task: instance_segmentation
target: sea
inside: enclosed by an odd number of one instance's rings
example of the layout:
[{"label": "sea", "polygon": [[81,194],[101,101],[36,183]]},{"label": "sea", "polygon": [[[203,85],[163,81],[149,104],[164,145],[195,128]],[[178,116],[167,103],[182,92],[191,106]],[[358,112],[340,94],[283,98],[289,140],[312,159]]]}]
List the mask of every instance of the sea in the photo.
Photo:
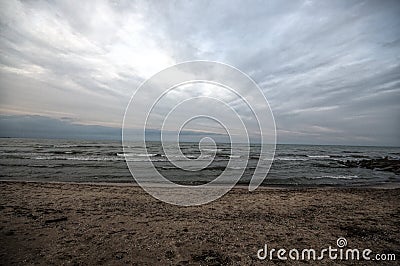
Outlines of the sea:
[{"label": "sea", "polygon": [[[135,152],[135,148],[138,143],[130,143],[129,152],[124,152],[120,141],[99,141],[77,140],[44,139],[0,138],[0,180],[39,181],[79,182],[134,183],[135,181],[127,165],[127,160],[133,169],[140,169],[142,173],[150,172],[143,167],[149,167],[149,160],[154,168],[166,178],[177,184],[196,185],[207,183],[216,178],[228,167],[228,162],[233,157],[230,144],[222,143],[217,144],[211,148],[201,146],[197,143],[181,143],[180,148],[183,155],[190,160],[200,160],[204,158],[208,160],[212,157],[211,163],[205,168],[195,171],[179,168],[169,161],[160,142],[147,142],[147,154]],[[342,162],[348,160],[353,161],[373,159],[388,157],[396,160],[400,160],[400,147],[392,147],[331,146],[327,145],[299,145],[277,144],[275,154],[270,170],[262,185],[271,186],[366,186],[400,184],[400,175],[387,171],[366,169],[357,167],[346,167]],[[260,145],[251,143],[250,153],[242,158],[246,163],[245,169],[234,169],[242,174],[238,183],[244,185],[248,184],[257,165],[263,165],[263,160],[260,156]],[[208,152],[210,156],[199,156]],[[235,156],[236,160],[240,160],[239,156]],[[148,176],[150,181],[153,176]]]}]

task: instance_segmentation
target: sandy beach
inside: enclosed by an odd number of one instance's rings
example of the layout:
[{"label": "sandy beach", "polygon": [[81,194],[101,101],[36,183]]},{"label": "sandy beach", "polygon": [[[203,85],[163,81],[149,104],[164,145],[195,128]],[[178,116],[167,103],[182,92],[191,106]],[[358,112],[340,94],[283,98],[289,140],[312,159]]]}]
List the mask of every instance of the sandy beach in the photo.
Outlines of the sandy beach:
[{"label": "sandy beach", "polygon": [[[272,248],[299,249],[308,248],[321,249],[330,245],[336,248],[336,240],[340,237],[345,237],[349,248],[370,249],[375,253],[393,253],[399,259],[400,237],[399,224],[400,218],[399,189],[367,188],[320,188],[298,189],[262,188],[250,193],[245,188],[236,188],[217,201],[198,207],[180,207],[166,204],[153,198],[136,186],[52,183],[0,182],[0,230],[1,234],[0,259],[2,265],[41,264],[91,265],[98,264],[119,265],[123,264],[142,265],[250,265],[283,264],[278,258],[271,261],[257,259],[257,251],[267,245]],[[344,264],[354,264],[356,261],[339,261]],[[380,262],[381,265],[393,265],[393,262]],[[324,263],[331,264],[336,262],[325,259]],[[304,264],[300,261],[289,261],[293,264]],[[361,260],[360,265],[368,262]]]}]

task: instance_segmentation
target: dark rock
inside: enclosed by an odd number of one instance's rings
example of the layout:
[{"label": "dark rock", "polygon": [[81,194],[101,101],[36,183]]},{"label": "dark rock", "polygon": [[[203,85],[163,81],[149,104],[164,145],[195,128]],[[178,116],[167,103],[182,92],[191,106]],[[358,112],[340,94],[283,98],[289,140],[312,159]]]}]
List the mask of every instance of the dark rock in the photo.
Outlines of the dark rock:
[{"label": "dark rock", "polygon": [[119,260],[123,259],[124,258],[124,254],[126,254],[126,252],[116,252],[115,254],[115,258]]},{"label": "dark rock", "polygon": [[168,250],[165,252],[165,256],[167,259],[171,259],[175,258],[175,255],[174,251]]},{"label": "dark rock", "polygon": [[195,262],[199,262],[206,265],[227,265],[232,261],[228,258],[230,257],[225,256],[220,253],[213,250],[207,250],[209,251],[204,251],[199,255],[193,255],[192,257]]},{"label": "dark rock", "polygon": [[4,233],[6,236],[11,236],[15,234],[15,232],[11,230],[7,231]]},{"label": "dark rock", "polygon": [[387,155],[386,157],[377,159],[354,160],[352,161],[349,160],[345,161],[340,161],[341,164],[347,167],[352,168],[364,168],[373,170],[388,171],[392,172],[396,174],[400,174],[400,160],[398,159],[390,159]]},{"label": "dark rock", "polygon": [[58,222],[65,221],[67,221],[68,218],[66,217],[61,217],[52,219],[45,220],[45,222],[46,224]]}]

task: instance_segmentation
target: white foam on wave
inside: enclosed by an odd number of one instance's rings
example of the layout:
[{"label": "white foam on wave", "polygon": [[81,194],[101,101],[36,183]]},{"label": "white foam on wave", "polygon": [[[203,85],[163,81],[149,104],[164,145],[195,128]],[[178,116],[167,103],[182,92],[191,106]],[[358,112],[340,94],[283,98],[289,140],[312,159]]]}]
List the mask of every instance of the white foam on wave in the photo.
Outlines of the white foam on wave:
[{"label": "white foam on wave", "polygon": [[288,157],[278,157],[274,158],[274,160],[283,161],[306,161],[309,159],[304,158]]},{"label": "white foam on wave", "polygon": [[345,179],[349,180],[354,179],[359,177],[356,175],[350,175],[348,176],[344,175],[334,176],[328,175],[324,175],[326,176],[310,177],[308,178],[311,179],[325,179],[323,178],[330,179]]},{"label": "white foam on wave", "polygon": [[206,148],[202,148],[201,151],[214,152],[222,152],[222,149],[218,149]]},{"label": "white foam on wave", "polygon": [[106,156],[102,157],[84,156],[77,156],[73,157],[63,156],[39,156],[34,158],[36,160],[65,160],[84,161],[119,161],[124,160],[117,157]]},{"label": "white foam on wave", "polygon": [[239,167],[231,166],[233,167],[228,167],[229,169],[236,170],[242,170],[243,168],[244,167]]}]

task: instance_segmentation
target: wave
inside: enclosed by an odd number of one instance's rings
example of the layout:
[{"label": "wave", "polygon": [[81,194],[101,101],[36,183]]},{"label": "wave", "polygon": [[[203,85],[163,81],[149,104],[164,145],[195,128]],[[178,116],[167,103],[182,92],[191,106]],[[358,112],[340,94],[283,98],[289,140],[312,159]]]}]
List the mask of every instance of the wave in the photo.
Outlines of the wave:
[{"label": "wave", "polygon": [[121,157],[128,157],[135,156],[135,154],[129,153],[116,153],[116,156]]},{"label": "wave", "polygon": [[85,152],[83,151],[79,151],[74,150],[70,151],[53,151],[45,152],[47,151],[43,152],[38,152],[41,153],[56,154],[81,154]]},{"label": "wave", "polygon": [[350,157],[357,158],[370,158],[370,156],[364,155],[356,155],[352,154],[354,155],[350,155]]},{"label": "wave", "polygon": [[135,157],[133,156],[140,157],[164,157],[164,155],[157,153],[152,153],[144,154],[138,153],[140,154],[128,153],[116,153],[116,156],[123,157]]},{"label": "wave", "polygon": [[166,170],[175,170],[179,169],[179,168],[172,166],[163,166],[165,167],[161,167],[161,169]]},{"label": "wave", "polygon": [[283,157],[277,157],[275,158],[274,159],[274,160],[281,161],[307,161],[310,159],[304,158],[299,158]]},{"label": "wave", "polygon": [[59,164],[53,164],[49,165],[29,165],[29,167],[40,168],[60,168],[64,166],[65,165]]},{"label": "wave", "polygon": [[83,156],[67,157],[65,156],[37,156],[39,157],[34,157],[35,160],[65,160],[84,161],[122,161],[124,160],[117,157],[113,157],[109,156],[107,157],[103,157]]},{"label": "wave", "polygon": [[201,151],[216,152],[221,152],[224,150],[220,149],[214,149],[208,148],[204,148],[202,149],[201,150]]},{"label": "wave", "polygon": [[277,152],[278,157],[279,156],[286,157],[295,156],[302,157],[306,157],[306,156],[305,154],[293,153],[287,153]]},{"label": "wave", "polygon": [[241,170],[244,168],[242,167],[237,167],[231,166],[233,167],[228,167],[229,169],[236,170]]},{"label": "wave", "polygon": [[310,179],[345,179],[350,180],[358,178],[360,178],[356,175],[342,175],[336,176],[326,175],[324,176],[308,177],[305,178]]}]

